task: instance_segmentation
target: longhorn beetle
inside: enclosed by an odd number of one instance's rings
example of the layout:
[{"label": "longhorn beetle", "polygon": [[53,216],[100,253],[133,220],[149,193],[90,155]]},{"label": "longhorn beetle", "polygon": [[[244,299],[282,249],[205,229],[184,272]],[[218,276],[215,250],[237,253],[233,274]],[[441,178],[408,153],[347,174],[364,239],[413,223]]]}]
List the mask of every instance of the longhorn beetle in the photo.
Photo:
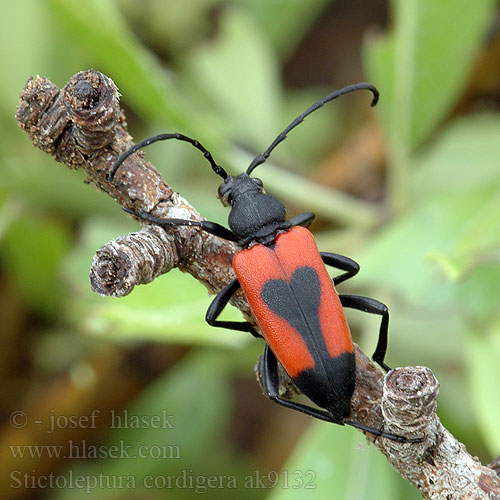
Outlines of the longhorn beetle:
[{"label": "longhorn beetle", "polygon": [[[378,341],[373,358],[385,371],[390,369],[384,362],[387,345],[389,314],[386,305],[374,299],[357,295],[338,295],[334,287],[357,274],[360,266],[348,257],[332,253],[319,252],[312,235],[307,228],[314,219],[314,214],[307,212],[285,220],[285,206],[277,199],[264,193],[261,180],[250,175],[256,167],[264,163],[271,153],[304,118],[328,102],[353,91],[368,90],[373,93],[372,106],[378,102],[379,92],[372,84],[358,83],[333,92],[311,106],[288,125],[276,138],[264,153],[257,156],[250,164],[245,173],[231,177],[213,158],[210,152],[196,140],[178,133],[162,134],[143,140],[119,156],[108,175],[108,180],[112,181],[121,164],[134,152],[157,141],[174,139],[187,142],[202,152],[216,174],[223,179],[217,193],[224,206],[230,206],[229,229],[214,222],[158,218],[142,211],[123,210],[164,228],[175,226],[196,226],[209,233],[238,244],[242,249],[234,256],[232,264],[237,277],[221,290],[208,308],[205,320],[212,326],[248,332],[256,336],[260,336],[250,323],[217,319],[234,293],[242,287],[266,343],[263,360],[262,380],[265,392],[270,399],[284,406],[323,420],[341,425],[347,424],[375,435],[401,442],[416,442],[421,440],[404,438],[348,419],[351,411],[350,405],[355,385],[355,358],[350,332],[342,307],[355,309],[379,315],[381,319]],[[279,394],[278,361],[301,391],[321,409],[282,398]],[[324,265],[338,269],[343,272],[331,280]]]}]

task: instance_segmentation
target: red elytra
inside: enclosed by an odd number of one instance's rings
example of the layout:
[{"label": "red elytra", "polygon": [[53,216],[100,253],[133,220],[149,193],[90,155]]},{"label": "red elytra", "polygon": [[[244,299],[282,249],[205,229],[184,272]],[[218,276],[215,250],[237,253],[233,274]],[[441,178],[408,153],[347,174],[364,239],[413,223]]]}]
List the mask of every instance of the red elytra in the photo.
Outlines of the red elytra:
[{"label": "red elytra", "polygon": [[[315,368],[315,361],[311,352],[321,353],[324,357],[335,358],[344,353],[353,353],[353,346],[349,328],[337,292],[321,258],[312,234],[304,227],[296,226],[288,231],[280,234],[276,237],[274,245],[268,246],[257,244],[236,254],[233,260],[233,268],[257,321],[265,339],[277,358],[291,377],[297,377],[302,371]],[[318,321],[321,326],[321,332],[313,332],[313,342],[320,340],[317,336],[322,335],[322,341],[313,346],[307,345],[302,335],[290,323],[287,318],[282,317],[268,307],[261,295],[262,287],[271,280],[282,280],[289,283],[295,271],[303,267],[313,268],[318,275],[320,286],[319,294]],[[325,343],[328,352],[322,353],[319,346]],[[297,307],[300,307],[301,297],[297,297]]]}]

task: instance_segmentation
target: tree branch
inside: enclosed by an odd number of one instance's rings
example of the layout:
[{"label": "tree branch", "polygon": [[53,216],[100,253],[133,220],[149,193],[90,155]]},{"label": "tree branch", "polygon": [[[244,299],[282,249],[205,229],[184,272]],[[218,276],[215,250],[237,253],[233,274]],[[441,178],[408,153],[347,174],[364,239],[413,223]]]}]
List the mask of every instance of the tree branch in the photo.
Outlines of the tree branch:
[{"label": "tree branch", "polygon": [[[158,217],[201,220],[201,216],[188,202],[168,186],[154,167],[144,160],[142,153],[134,154],[125,161],[111,183],[105,178],[117,156],[133,145],[123,113],[119,106],[119,94],[113,82],[100,72],[90,70],[76,74],[61,91],[46,78],[30,78],[22,92],[16,116],[18,123],[37,147],[72,169],[83,168],[87,174],[86,180],[115,199],[120,204],[134,210],[139,209]],[[401,475],[420,489],[426,499],[500,499],[500,481],[494,469],[486,467],[467,453],[465,446],[457,441],[441,424],[436,414],[438,383],[428,368],[420,367],[397,368],[385,377],[356,345],[356,388],[352,401],[352,418],[364,424],[410,438],[423,437],[422,443],[400,443],[367,435]],[[175,267],[189,273],[207,287],[211,293],[217,292],[234,277],[231,262],[237,246],[192,227],[176,226],[167,232],[159,227],[148,225],[143,229],[108,243],[96,252],[90,271],[90,280],[93,290],[103,295],[124,296],[131,292],[136,285],[150,282]],[[239,293],[232,303],[255,325],[244,296]],[[281,383],[284,395],[297,393],[284,371]],[[260,368],[257,364],[256,371],[260,378]]]}]

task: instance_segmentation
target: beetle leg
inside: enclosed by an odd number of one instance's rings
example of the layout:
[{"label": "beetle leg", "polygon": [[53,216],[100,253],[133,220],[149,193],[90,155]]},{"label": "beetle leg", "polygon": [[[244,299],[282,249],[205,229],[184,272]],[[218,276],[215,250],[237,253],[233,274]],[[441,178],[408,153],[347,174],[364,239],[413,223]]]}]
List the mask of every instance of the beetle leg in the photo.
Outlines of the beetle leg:
[{"label": "beetle leg", "polygon": [[267,344],[266,345],[263,356],[262,371],[262,382],[265,393],[268,398],[277,403],[288,408],[293,409],[322,420],[335,423],[342,425],[342,421],[335,421],[327,411],[316,409],[312,407],[282,398],[279,395],[279,385],[278,362],[274,354]]},{"label": "beetle leg", "polygon": [[281,398],[279,395],[279,380],[277,358],[266,343],[263,357],[262,370],[262,380],[265,392],[267,397],[277,403],[288,408],[298,411],[321,420],[342,425],[346,424],[368,433],[402,443],[417,443],[422,442],[422,438],[408,438],[394,434],[385,432],[381,429],[375,428],[350,420],[337,421],[332,418],[331,414],[326,411],[322,410]]},{"label": "beetle leg", "polygon": [[324,263],[329,266],[339,269],[346,272],[332,279],[335,286],[344,281],[354,276],[358,273],[360,268],[358,264],[353,260],[345,256],[337,254],[325,252],[320,252],[321,257]]},{"label": "beetle leg", "polygon": [[379,332],[378,342],[374,353],[372,359],[382,367],[385,371],[390,371],[389,366],[384,363],[384,360],[387,348],[388,336],[389,312],[387,306],[377,300],[367,297],[355,295],[339,295],[339,297],[343,307],[351,308],[373,314],[377,314],[382,317]]},{"label": "beetle leg", "polygon": [[297,215],[288,220],[289,227],[298,226],[302,226],[307,228],[313,221],[316,215],[311,212],[306,212]]},{"label": "beetle leg", "polygon": [[344,423],[351,426],[361,430],[372,434],[376,436],[385,438],[401,443],[421,443],[423,440],[423,438],[408,438],[395,434],[386,432],[380,429],[375,428],[368,426],[355,421],[349,420],[345,420]]},{"label": "beetle leg", "polygon": [[239,289],[240,285],[237,279],[235,279],[224,287],[216,296],[211,303],[206,314],[206,320],[208,324],[212,326],[247,332],[251,333],[255,337],[262,337],[249,322],[243,321],[230,321],[216,320],[222,311],[227,304],[234,293]]},{"label": "beetle leg", "polygon": [[124,211],[142,219],[165,228],[165,227],[180,226],[192,226],[199,227],[203,230],[209,233],[229,241],[237,242],[237,237],[233,232],[221,225],[215,222],[189,220],[170,218],[159,218],[141,210],[132,210],[126,207],[121,207]]}]

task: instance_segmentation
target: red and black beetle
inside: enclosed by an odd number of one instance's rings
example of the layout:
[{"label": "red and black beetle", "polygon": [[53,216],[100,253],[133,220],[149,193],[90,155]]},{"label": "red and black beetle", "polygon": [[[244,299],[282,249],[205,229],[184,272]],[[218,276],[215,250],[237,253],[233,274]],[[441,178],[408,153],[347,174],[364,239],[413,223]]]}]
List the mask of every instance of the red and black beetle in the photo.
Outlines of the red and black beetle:
[{"label": "red and black beetle", "polygon": [[[390,370],[384,362],[387,345],[389,315],[387,307],[379,301],[364,296],[336,294],[335,286],[357,274],[359,270],[358,264],[349,258],[338,254],[319,252],[311,233],[306,229],[315,217],[308,211],[286,221],[284,205],[277,199],[264,193],[261,179],[249,177],[255,168],[266,161],[272,151],[304,118],[330,101],[344,94],[363,89],[373,92],[372,107],[377,103],[379,94],[372,84],[358,83],[333,92],[307,109],[279,134],[266,151],[253,160],[245,173],[231,177],[215,162],[211,154],[197,141],[181,134],[162,134],[143,140],[121,155],[113,165],[107,179],[111,181],[125,159],[139,149],[157,141],[172,139],[188,142],[201,151],[213,169],[223,180],[217,194],[224,205],[232,207],[228,219],[230,230],[214,222],[158,218],[141,211],[125,210],[163,228],[178,225],[197,226],[210,233],[236,243],[242,248],[232,260],[236,278],[218,293],[207,311],[206,321],[213,326],[249,332],[256,336],[260,336],[249,322],[224,321],[217,319],[234,293],[241,287],[246,296],[266,343],[263,362],[263,384],[268,397],[280,404],[323,420],[343,425],[347,424],[376,435],[403,442],[415,441],[349,420],[351,400],[355,384],[355,358],[350,332],[343,311],[344,307],[356,309],[381,316],[378,343],[372,359],[386,370]],[[279,397],[278,360],[297,387],[322,410]],[[324,264],[343,271],[340,275],[330,279]]]}]

